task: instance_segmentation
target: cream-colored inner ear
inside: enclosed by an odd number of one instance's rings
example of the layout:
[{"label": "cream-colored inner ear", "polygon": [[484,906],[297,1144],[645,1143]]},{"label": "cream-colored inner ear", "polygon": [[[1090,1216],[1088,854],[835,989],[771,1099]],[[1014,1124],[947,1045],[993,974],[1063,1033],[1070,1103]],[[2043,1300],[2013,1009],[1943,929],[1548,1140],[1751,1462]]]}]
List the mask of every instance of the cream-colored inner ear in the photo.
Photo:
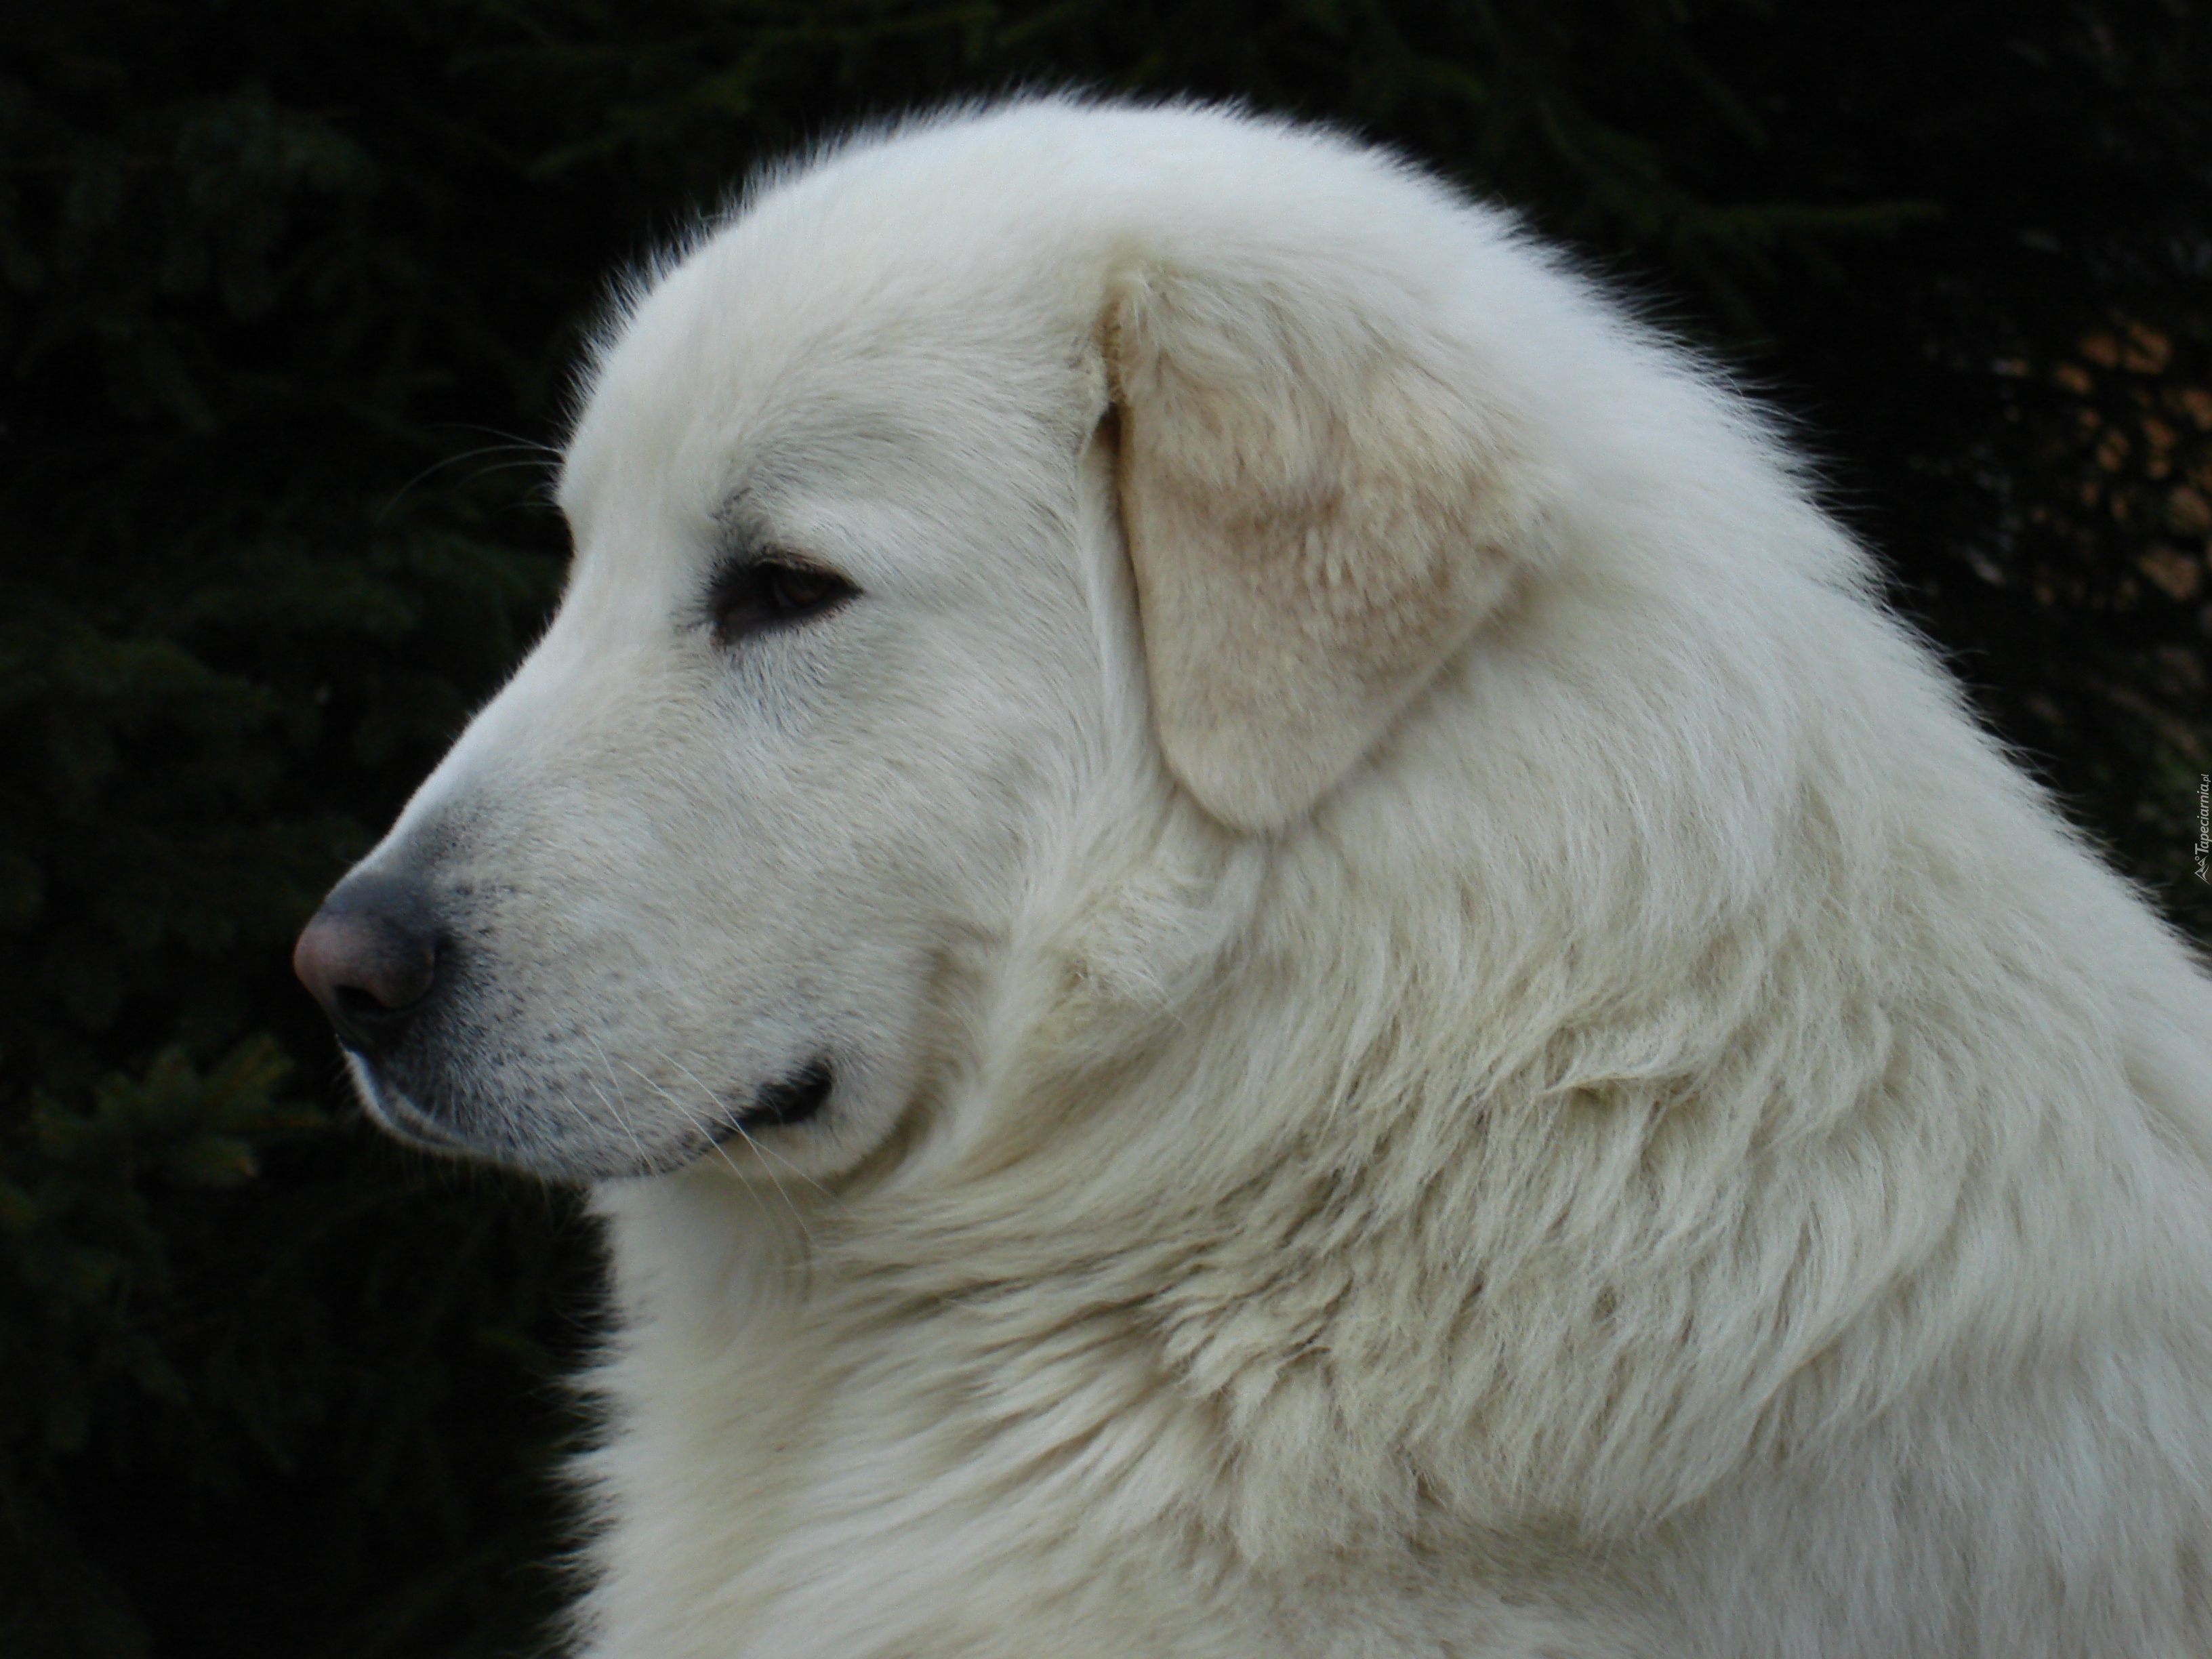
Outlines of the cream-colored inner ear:
[{"label": "cream-colored inner ear", "polygon": [[1157,732],[1170,768],[1209,812],[1239,830],[1273,831],[1297,819],[1368,751],[1510,589],[1513,543],[1532,518],[1529,491],[1516,489],[1498,419],[1356,314],[1307,316],[1271,297],[1224,290],[1194,276],[1151,274],[1127,284],[1109,309],[1103,338],[1120,428],[1118,492],[1138,594]]}]

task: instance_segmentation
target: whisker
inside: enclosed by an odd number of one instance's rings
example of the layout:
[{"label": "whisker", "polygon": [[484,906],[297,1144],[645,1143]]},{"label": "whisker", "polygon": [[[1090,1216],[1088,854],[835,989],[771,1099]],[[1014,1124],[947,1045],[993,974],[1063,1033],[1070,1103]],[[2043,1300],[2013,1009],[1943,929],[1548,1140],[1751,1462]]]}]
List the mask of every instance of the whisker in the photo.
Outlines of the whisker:
[{"label": "whisker", "polygon": [[[752,1184],[744,1179],[744,1172],[729,1155],[709,1121],[702,1120],[688,1104],[671,1090],[633,1063],[624,1060],[623,1066],[684,1115],[685,1119],[708,1139],[714,1151],[750,1190]],[[812,1237],[805,1219],[773,1170],[769,1171],[771,1183],[790,1212],[803,1237],[811,1245]],[[703,1097],[712,1105],[715,1097],[678,1061],[678,1066],[702,1091]],[[732,1121],[732,1127],[757,1151],[762,1150],[742,1124]],[[604,1048],[599,1049],[604,1060]]]},{"label": "whisker", "polygon": [[[826,1198],[833,1196],[827,1188],[797,1166],[758,1142],[739,1122],[735,1126],[750,1145],[765,1158],[779,1164]],[[709,1102],[717,1100],[715,1095],[680,1060],[671,1060],[678,1069]]]},{"label": "whisker", "polygon": [[512,453],[520,450],[530,454],[532,459],[505,462],[481,468],[473,477],[485,477],[502,471],[544,468],[548,462],[535,452],[544,447],[521,443],[507,443],[483,447],[437,460],[404,483],[379,511],[375,522],[381,525],[410,490],[445,468],[489,455]]},{"label": "whisker", "polygon": [[[652,1161],[630,1121],[616,1099],[601,1089],[596,1082],[586,1077],[586,1080],[615,1121],[622,1127],[636,1151],[641,1166],[650,1166]],[[609,1084],[619,1090],[619,1083],[611,1062],[596,1037],[586,1032],[583,1034],[599,1056],[607,1073]]]},{"label": "whisker", "polygon": [[435,431],[471,432],[501,440],[506,446],[537,452],[557,459],[562,453],[557,446],[541,440],[532,439],[507,430],[477,423],[461,422],[441,422],[430,424],[426,429]]}]

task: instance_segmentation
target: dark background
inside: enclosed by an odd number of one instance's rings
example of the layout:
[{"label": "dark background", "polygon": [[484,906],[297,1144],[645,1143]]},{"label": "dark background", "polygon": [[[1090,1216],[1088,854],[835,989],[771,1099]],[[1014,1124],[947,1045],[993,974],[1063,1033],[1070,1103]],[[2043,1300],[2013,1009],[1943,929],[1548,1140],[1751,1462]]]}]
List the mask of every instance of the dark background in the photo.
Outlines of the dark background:
[{"label": "dark background", "polygon": [[1897,603],[1943,645],[1993,723],[2185,929],[2212,933],[2212,893],[2191,868],[2212,647],[2212,87],[2204,18],[2181,2],[1763,4],[1738,0],[1067,0],[1057,4],[868,0],[76,1],[0,11],[0,1653],[47,1656],[490,1656],[544,1644],[564,1528],[550,1466],[582,1431],[557,1379],[593,1337],[593,1242],[568,1194],[403,1155],[359,1125],[318,1016],[287,973],[289,936],[531,638],[559,588],[565,542],[543,492],[570,368],[610,272],[718,204],[750,167],[864,114],[1028,84],[1224,96],[1349,123],[1518,206],[1794,416],[1845,515],[1887,557]]}]

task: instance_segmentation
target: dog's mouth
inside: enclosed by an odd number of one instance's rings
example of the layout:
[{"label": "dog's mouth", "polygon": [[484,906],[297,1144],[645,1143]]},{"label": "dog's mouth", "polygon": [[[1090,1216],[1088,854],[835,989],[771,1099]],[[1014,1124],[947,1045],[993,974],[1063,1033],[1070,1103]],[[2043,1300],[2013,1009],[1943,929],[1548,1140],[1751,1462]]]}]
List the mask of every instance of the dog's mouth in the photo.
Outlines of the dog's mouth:
[{"label": "dog's mouth", "polygon": [[817,1116],[828,1103],[835,1085],[835,1074],[827,1059],[817,1057],[789,1078],[761,1087],[751,1102],[736,1113],[725,1130],[715,1137],[717,1144],[732,1137],[746,1134],[757,1128],[797,1126]]},{"label": "dog's mouth", "polygon": [[[424,1099],[414,1087],[422,1079],[391,1076],[388,1066],[350,1049],[348,1057],[369,1119],[395,1138],[422,1151],[451,1158],[486,1160],[556,1179],[595,1180],[670,1173],[728,1144],[750,1141],[763,1131],[801,1126],[821,1117],[835,1093],[836,1074],[828,1055],[817,1055],[787,1075],[750,1090],[727,1103],[719,1115],[694,1119],[690,1133],[674,1145],[629,1136],[629,1147],[598,1146],[599,1135],[550,1120],[538,1133],[518,1134],[507,1124],[514,1114],[480,1097]],[[451,1088],[453,1078],[432,1079]]]}]

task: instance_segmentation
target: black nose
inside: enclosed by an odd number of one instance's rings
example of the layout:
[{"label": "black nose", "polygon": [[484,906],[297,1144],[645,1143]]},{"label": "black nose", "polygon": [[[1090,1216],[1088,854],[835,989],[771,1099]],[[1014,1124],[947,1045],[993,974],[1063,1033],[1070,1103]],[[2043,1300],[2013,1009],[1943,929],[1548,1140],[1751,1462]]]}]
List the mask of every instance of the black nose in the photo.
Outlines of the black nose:
[{"label": "black nose", "polygon": [[340,882],[301,933],[293,957],[295,974],[324,1008],[345,1045],[373,1058],[387,1053],[397,1044],[435,981],[442,940],[428,893],[418,882],[398,876],[362,872]]}]

